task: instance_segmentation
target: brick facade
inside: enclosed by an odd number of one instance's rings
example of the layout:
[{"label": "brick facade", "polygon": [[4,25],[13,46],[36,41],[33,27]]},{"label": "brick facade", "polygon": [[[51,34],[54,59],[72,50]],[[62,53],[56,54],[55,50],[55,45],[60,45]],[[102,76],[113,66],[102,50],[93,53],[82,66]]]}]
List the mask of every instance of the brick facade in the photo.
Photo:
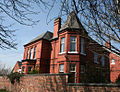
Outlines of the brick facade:
[{"label": "brick facade", "polygon": [[12,71],[13,72],[17,72],[21,73],[21,68],[22,62],[18,61],[17,62],[14,67]]},{"label": "brick facade", "polygon": [[[110,53],[110,74],[111,82],[115,82],[118,78],[119,75],[120,77],[120,56],[114,53]],[[114,60],[114,64],[113,61],[112,60]]]},{"label": "brick facade", "polygon": [[[22,73],[28,74],[29,72],[37,67],[37,68],[40,72],[41,73],[48,73],[52,74],[65,73],[70,73],[71,78],[71,82],[79,83],[84,82],[110,82],[110,80],[114,80],[118,77],[115,77],[115,79],[113,79],[113,74],[112,74],[110,69],[112,69],[111,66],[112,66],[110,62],[112,57],[114,56],[116,58],[114,55],[91,38],[88,35],[88,34],[80,22],[77,16],[73,10],[68,17],[68,18],[61,28],[61,19],[59,18],[55,19],[54,24],[54,32],[52,33],[48,31],[42,34],[25,45],[24,46],[24,54],[22,62]],[[107,47],[111,46],[107,44]],[[115,75],[118,76],[117,72]],[[36,52],[35,50],[36,47]],[[119,66],[114,66],[117,67]],[[63,40],[63,44],[62,42]]]}]

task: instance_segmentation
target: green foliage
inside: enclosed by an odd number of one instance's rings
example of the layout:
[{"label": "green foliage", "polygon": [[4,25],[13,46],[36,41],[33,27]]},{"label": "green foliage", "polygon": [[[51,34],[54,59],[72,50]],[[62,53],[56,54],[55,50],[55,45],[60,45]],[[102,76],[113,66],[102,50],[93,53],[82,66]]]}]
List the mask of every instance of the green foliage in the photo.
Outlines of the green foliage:
[{"label": "green foliage", "polygon": [[119,84],[120,84],[120,74],[116,80],[116,83]]},{"label": "green foliage", "polygon": [[17,72],[13,73],[12,73],[7,76],[13,85],[15,82],[15,81],[19,83],[20,81],[20,77],[24,76],[23,75]]},{"label": "green foliage", "polygon": [[0,89],[0,92],[10,92],[4,89]]},{"label": "green foliage", "polygon": [[36,74],[41,73],[39,71],[35,69],[36,70],[33,70],[27,73],[30,74]]},{"label": "green foliage", "polygon": [[34,70],[28,72],[28,74],[36,74],[40,73],[38,64],[35,68],[36,69],[32,69]]}]

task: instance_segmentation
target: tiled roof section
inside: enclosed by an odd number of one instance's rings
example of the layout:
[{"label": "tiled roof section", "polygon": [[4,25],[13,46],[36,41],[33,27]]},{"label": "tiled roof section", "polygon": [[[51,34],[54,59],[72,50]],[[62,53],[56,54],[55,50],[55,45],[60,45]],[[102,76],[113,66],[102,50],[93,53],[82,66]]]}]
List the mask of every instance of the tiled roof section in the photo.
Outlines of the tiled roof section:
[{"label": "tiled roof section", "polygon": [[80,23],[79,19],[74,11],[72,11],[68,17],[66,21],[63,25],[59,31],[61,31],[68,28],[73,29],[79,29],[83,28],[82,24]]},{"label": "tiled roof section", "polygon": [[53,33],[49,31],[42,33],[41,35],[35,38],[26,44],[23,46],[25,46],[39,40],[42,39],[50,40],[53,36]]}]

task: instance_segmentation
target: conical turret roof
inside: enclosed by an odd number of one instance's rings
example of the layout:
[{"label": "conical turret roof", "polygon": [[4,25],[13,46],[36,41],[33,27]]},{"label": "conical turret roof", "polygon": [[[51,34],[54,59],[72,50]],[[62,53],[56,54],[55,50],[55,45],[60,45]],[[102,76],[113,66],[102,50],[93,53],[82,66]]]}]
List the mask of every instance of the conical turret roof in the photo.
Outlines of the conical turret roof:
[{"label": "conical turret roof", "polygon": [[66,21],[63,25],[59,31],[60,31],[64,30],[68,28],[73,29],[79,29],[83,28],[82,24],[80,23],[79,19],[74,11],[72,11],[68,17]]}]

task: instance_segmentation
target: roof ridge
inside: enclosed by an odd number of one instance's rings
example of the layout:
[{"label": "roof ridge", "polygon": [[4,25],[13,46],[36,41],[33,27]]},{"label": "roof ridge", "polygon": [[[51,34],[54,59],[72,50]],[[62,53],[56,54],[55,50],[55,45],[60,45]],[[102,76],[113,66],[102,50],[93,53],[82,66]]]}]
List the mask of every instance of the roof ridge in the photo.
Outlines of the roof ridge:
[{"label": "roof ridge", "polygon": [[45,36],[48,32],[47,30],[44,35],[41,37],[44,38]]}]

